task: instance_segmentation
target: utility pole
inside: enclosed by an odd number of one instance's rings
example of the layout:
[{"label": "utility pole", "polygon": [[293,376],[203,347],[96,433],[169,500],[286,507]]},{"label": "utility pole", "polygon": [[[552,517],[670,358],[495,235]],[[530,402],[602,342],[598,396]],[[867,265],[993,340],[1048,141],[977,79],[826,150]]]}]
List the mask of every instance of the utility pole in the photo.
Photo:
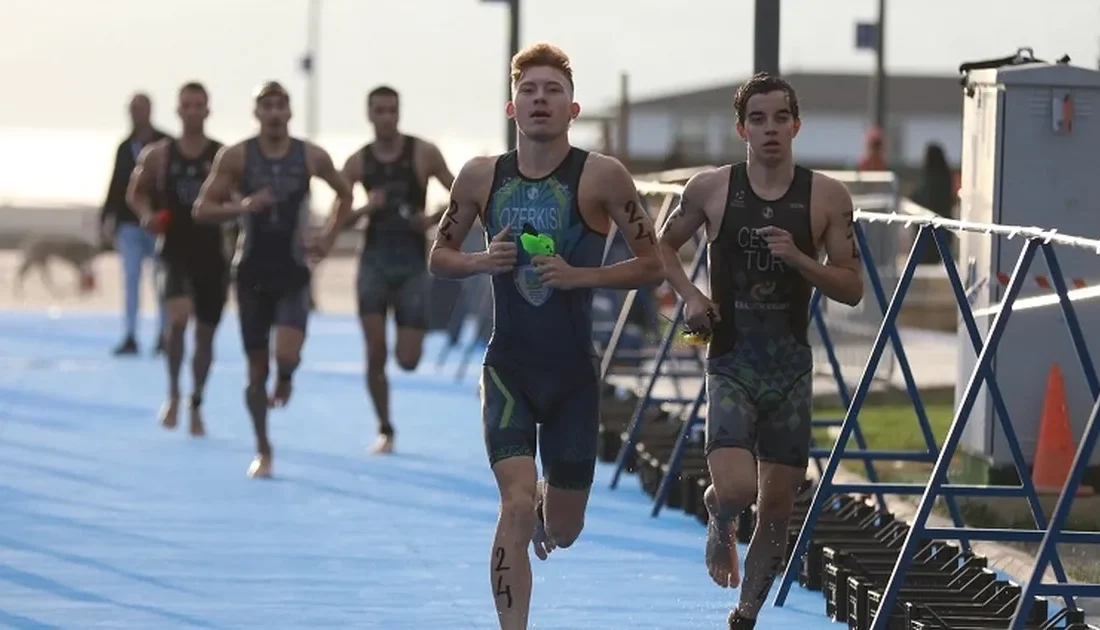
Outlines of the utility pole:
[{"label": "utility pole", "polygon": [[[306,138],[313,141],[319,132],[319,93],[317,81],[316,62],[317,50],[319,46],[321,8],[322,0],[308,0],[307,11],[307,18],[306,51],[300,61],[300,67],[306,78]],[[307,183],[307,191],[303,203],[308,211],[312,221],[312,192]],[[311,287],[309,295],[309,307],[312,312],[318,307]]]},{"label": "utility pole", "polygon": [[[508,0],[509,10],[509,52],[507,64],[507,70],[504,74],[506,78],[506,98],[510,101],[512,91],[510,71],[512,58],[520,51],[520,6],[521,0]],[[506,134],[509,151],[516,149],[517,141],[517,131],[516,126],[512,120],[506,119]]]},{"label": "utility pole", "polygon": [[306,78],[306,139],[314,140],[316,135],[319,131],[319,93],[317,84],[316,59],[319,40],[321,6],[322,0],[309,0],[307,12],[307,50],[302,58],[300,67]]},{"label": "utility pole", "polygon": [[614,152],[620,160],[629,167],[628,161],[630,157],[629,142],[630,112],[629,89],[629,75],[624,72],[620,74],[620,91],[619,108],[617,126],[617,135]]},{"label": "utility pole", "polygon": [[886,0],[878,0],[878,16],[876,32],[875,51],[876,58],[873,85],[873,105],[872,120],[881,133],[886,134],[886,112],[887,106],[886,91],[885,50],[886,28]]},{"label": "utility pole", "polygon": [[[509,42],[509,51],[506,63],[506,70],[504,74],[506,81],[506,101],[511,100],[512,88],[510,74],[511,59],[520,51],[521,0],[481,0],[485,3],[502,3],[507,5],[509,14],[508,36]],[[505,118],[506,129],[505,134],[508,150],[516,149],[517,133],[514,122],[510,119]]]},{"label": "utility pole", "polygon": [[779,75],[780,68],[780,0],[755,0],[754,23],[754,73],[767,72],[774,75]]}]

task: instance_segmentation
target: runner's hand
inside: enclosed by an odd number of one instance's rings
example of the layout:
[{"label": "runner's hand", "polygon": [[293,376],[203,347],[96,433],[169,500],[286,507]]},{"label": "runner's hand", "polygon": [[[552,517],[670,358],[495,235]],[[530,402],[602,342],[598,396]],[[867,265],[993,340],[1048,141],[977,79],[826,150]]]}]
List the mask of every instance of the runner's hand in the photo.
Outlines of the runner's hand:
[{"label": "runner's hand", "polygon": [[510,235],[510,226],[506,225],[498,234],[493,237],[485,254],[486,272],[492,274],[506,273],[512,270],[516,264],[518,250],[515,241]]}]

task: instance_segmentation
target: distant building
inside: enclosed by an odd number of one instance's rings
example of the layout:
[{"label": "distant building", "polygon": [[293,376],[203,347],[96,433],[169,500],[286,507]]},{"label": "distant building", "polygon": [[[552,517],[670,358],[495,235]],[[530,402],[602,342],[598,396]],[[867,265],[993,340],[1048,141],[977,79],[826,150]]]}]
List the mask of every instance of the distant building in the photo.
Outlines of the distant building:
[{"label": "distant building", "polygon": [[[631,101],[628,108],[627,152],[615,151],[639,170],[661,170],[686,165],[723,162],[744,158],[744,146],[734,129],[733,96],[740,82],[699,90]],[[818,168],[854,169],[863,149],[865,132],[870,122],[871,80],[868,75],[792,73],[785,76],[797,90],[803,124],[795,145],[799,161]],[[936,141],[943,146],[951,163],[960,162],[964,95],[958,77],[894,75],[887,80],[887,149],[892,169],[907,170],[920,166],[926,143]],[[618,138],[619,108],[610,111],[609,138]]]}]

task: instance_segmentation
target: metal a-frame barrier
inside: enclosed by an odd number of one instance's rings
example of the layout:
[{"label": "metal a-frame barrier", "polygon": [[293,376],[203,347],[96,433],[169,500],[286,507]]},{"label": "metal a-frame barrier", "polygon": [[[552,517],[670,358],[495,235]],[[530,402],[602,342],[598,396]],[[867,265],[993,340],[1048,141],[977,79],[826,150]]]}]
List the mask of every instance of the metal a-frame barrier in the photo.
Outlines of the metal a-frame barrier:
[{"label": "metal a-frame barrier", "polygon": [[[625,354],[620,348],[630,314],[637,304],[638,290],[632,289],[627,291],[619,308],[619,313],[607,343],[601,350],[600,375],[602,381],[606,382],[613,371],[617,372],[615,363],[618,359],[634,363],[650,357],[650,351],[645,349]],[[659,210],[653,215],[654,225],[661,225],[673,211],[682,190],[681,185],[658,182],[647,182],[638,188],[640,196],[659,196],[661,200]],[[686,358],[694,362],[699,370],[666,370],[660,375],[671,380],[676,397],[664,401],[685,403],[681,383],[681,377],[697,375],[703,366],[702,358],[694,351],[680,358]],[[646,376],[649,371],[646,365],[641,372],[635,370],[633,376]],[[669,330],[675,329],[678,324],[673,321],[667,321]],[[701,259],[692,262],[693,266],[705,264]],[[697,239],[696,244],[700,251],[705,250]],[[614,225],[609,240],[617,233]],[[663,364],[653,369],[661,372]],[[674,176],[682,171],[671,171]]]},{"label": "metal a-frame barrier", "polygon": [[[1041,229],[874,213],[856,212],[856,220],[921,225],[900,280],[891,299],[864,372],[855,391],[831,455],[818,484],[773,604],[784,605],[825,503],[835,494],[873,492],[922,496],[870,630],[885,630],[919,542],[927,540],[1040,541],[1040,548],[1031,579],[1024,587],[1010,628],[1018,630],[1024,628],[1033,596],[1062,596],[1069,610],[1076,608],[1074,596],[1100,597],[1100,585],[1069,584],[1054,545],[1067,542],[1099,544],[1100,532],[1063,532],[1071,503],[1081,483],[1086,465],[1100,435],[1100,400],[1093,409],[1068,478],[1050,522],[1046,520],[991,365],[1010,316],[1036,254],[1042,251],[1062,314],[1093,399],[1100,397],[1100,384],[1072,303],[1075,296],[1068,290],[1053,244],[1088,248],[1100,253],[1100,241],[1065,236]],[[928,484],[837,483],[833,480],[870,388],[873,372],[894,327],[923,250],[930,239],[937,246],[963,322],[978,357],[950,428],[935,463]],[[1026,239],[987,335],[983,342],[945,235],[948,230],[977,232]],[[947,471],[983,384],[987,387],[1021,482],[1019,486],[987,486],[948,484]],[[957,496],[1026,497],[1039,530],[929,527],[927,522],[936,498]],[[1055,584],[1041,583],[1048,565],[1059,582]]]}]

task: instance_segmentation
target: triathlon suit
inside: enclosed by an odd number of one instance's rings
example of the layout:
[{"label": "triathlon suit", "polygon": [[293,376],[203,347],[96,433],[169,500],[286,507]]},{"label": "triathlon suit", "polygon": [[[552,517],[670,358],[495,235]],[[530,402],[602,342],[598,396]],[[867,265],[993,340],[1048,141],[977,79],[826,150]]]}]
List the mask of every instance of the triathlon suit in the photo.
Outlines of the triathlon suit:
[{"label": "triathlon suit", "polygon": [[812,233],[810,205],[813,171],[797,166],[791,186],[781,198],[771,201],[757,197],[748,179],[745,162],[731,166],[726,205],[717,237],[708,247],[711,295],[722,317],[715,326],[707,357],[707,454],[717,448],[742,448],[754,452],[759,460],[798,467],[807,466],[811,436],[813,354],[807,337],[810,320],[809,305],[813,286],[798,272],[772,256],[764,238],[755,231],[769,225],[789,231],[800,251],[816,259],[815,240]]},{"label": "triathlon suit", "polygon": [[385,205],[371,214],[365,234],[358,272],[357,289],[359,315],[386,315],[392,306],[397,327],[426,330],[428,323],[428,285],[426,240],[422,230],[417,229],[410,223],[426,210],[426,188],[416,170],[415,159],[417,139],[411,136],[403,136],[403,148],[397,159],[391,162],[382,162],[375,156],[373,142],[362,149],[362,184],[366,190],[384,192]]},{"label": "triathlon suit", "polygon": [[305,235],[309,225],[309,208],[306,202],[310,177],[307,164],[306,145],[302,140],[292,139],[288,153],[282,158],[269,158],[262,155],[257,137],[246,141],[244,174],[239,192],[246,197],[266,188],[273,193],[276,202],[263,210],[242,215],[240,219],[240,236],[237,254],[234,262],[238,308],[243,343],[246,351],[268,350],[270,342],[270,332],[273,326],[285,326],[305,332],[308,320],[311,274],[305,255]]},{"label": "triathlon suit", "polygon": [[542,286],[528,254],[524,251],[519,238],[526,226],[553,238],[557,254],[574,267],[601,267],[606,236],[585,225],[576,199],[588,152],[574,148],[552,174],[537,180],[520,174],[515,150],[497,158],[491,192],[482,221],[488,241],[508,225],[518,248],[515,270],[492,276],[494,325],[485,356],[481,381],[485,441],[491,465],[510,457],[534,457],[538,451],[548,484],[565,489],[588,489],[593,480],[601,402],[598,371],[592,337],[591,289],[557,290]]},{"label": "triathlon suit", "polygon": [[228,296],[229,268],[220,224],[196,223],[192,217],[192,209],[221,144],[211,139],[198,157],[189,157],[182,154],[177,140],[171,140],[161,193],[162,208],[168,212],[167,228],[158,240],[158,254],[161,260],[158,285],[162,299],[188,298],[192,300],[196,321],[215,328],[220,322]]}]

